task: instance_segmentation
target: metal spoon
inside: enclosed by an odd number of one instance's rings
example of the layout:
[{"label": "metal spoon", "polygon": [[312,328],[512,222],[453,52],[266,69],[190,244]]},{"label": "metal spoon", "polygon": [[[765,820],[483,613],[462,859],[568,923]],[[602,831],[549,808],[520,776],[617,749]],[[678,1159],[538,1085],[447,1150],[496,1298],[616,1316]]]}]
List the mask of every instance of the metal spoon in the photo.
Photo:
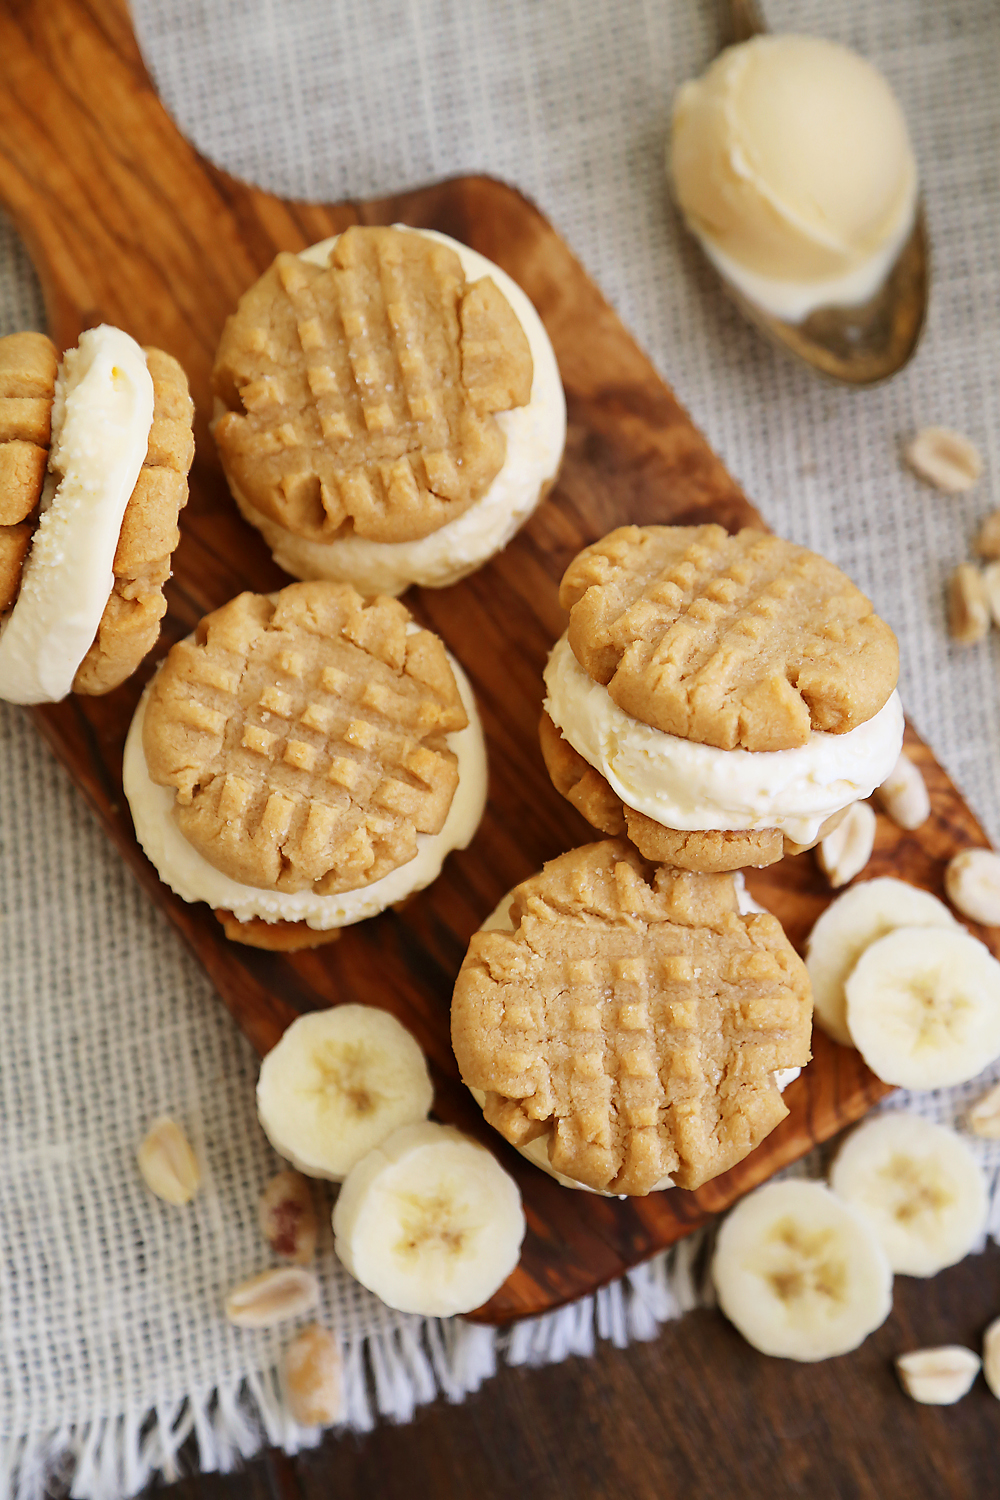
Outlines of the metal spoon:
[{"label": "metal spoon", "polygon": [[[829,377],[849,384],[863,386],[885,380],[902,369],[914,353],[925,321],[929,291],[930,253],[923,208],[919,205],[913,229],[882,286],[867,302],[851,307],[820,307],[799,323],[788,323],[756,305],[722,276],[723,286],[745,314],[770,340]],[[768,31],[755,0],[728,0],[731,35],[726,45],[742,42]]]}]

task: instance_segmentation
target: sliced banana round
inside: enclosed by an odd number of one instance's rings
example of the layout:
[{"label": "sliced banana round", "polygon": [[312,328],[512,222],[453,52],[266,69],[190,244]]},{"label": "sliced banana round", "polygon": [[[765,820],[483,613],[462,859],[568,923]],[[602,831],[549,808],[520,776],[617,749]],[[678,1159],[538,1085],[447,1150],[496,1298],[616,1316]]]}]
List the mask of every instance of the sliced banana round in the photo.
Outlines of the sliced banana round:
[{"label": "sliced banana round", "polygon": [[300,1016],[262,1061],[257,1088],[257,1108],[261,1125],[274,1148],[303,1174],[338,1181],[343,1180],[358,1161],[399,1127],[426,1119],[433,1099],[433,1088],[423,1053],[411,1034],[388,1012],[369,1006],[350,1004]]},{"label": "sliced banana round", "polygon": [[866,1216],[873,1225],[894,1272],[927,1278],[970,1254],[984,1232],[989,1205],[985,1176],[970,1147],[951,1129],[908,1113],[892,1112],[858,1126],[839,1150],[830,1177],[830,1188]]},{"label": "sliced banana round", "polygon": [[987,947],[958,926],[952,927],[901,927],[867,947],[846,981],[847,1021],[850,1034],[868,1066],[882,1081],[911,1089],[931,1089],[954,1085],[974,1077],[1000,1055],[1000,966]]},{"label": "sliced banana round", "polygon": [[766,1184],[741,1201],[724,1221],[716,1244],[712,1273],[721,1309],[751,1344],[765,1354],[812,1362],[853,1350],[888,1317],[892,1300],[892,1270],[873,1228],[863,1216],[819,1182],[787,1181]]},{"label": "sliced banana round", "polygon": [[805,959],[813,990],[815,1019],[830,1037],[845,1046],[854,1045],[847,1025],[845,982],[863,952],[872,943],[900,926],[957,927],[957,922],[945,904],[926,891],[888,876],[857,884],[833,901],[814,925],[807,944]]},{"label": "sliced banana round", "polygon": [[345,1181],[332,1214],[336,1253],[350,1274],[390,1306],[405,1312],[447,1316],[468,1312],[481,1305],[501,1286],[517,1264],[526,1227],[518,1186],[487,1150],[451,1127],[428,1122],[399,1129],[355,1166]]}]

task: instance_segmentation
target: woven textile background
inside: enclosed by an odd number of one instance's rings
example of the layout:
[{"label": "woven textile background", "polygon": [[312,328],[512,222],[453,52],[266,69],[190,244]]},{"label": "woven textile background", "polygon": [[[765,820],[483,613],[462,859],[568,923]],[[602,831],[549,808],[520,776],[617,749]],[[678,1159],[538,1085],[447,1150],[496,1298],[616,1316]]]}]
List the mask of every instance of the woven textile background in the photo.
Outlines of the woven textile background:
[{"label": "woven textile background", "polygon": [[[212,160],[279,193],[327,200],[384,193],[462,171],[487,171],[513,182],[539,203],[601,286],[774,528],[838,561],[874,599],[901,639],[905,704],[996,840],[1000,838],[1000,633],[973,649],[950,645],[943,626],[943,583],[1000,493],[1000,15],[995,0],[814,0],[768,5],[772,26],[819,32],[859,48],[883,67],[902,99],[916,142],[934,247],[934,288],[929,327],[915,362],[886,388],[860,394],[830,387],[769,350],[726,302],[679,226],[667,199],[662,160],[671,97],[679,81],[702,68],[715,47],[715,0],[175,0],[134,0],[136,32],[158,87],[181,127]],[[256,1194],[275,1162],[253,1118],[254,1061],[202,974],[123,868],[24,715],[0,706],[0,1494],[18,1468],[24,1492],[52,1452],[69,1451],[80,1495],[130,1494],[196,1424],[204,1465],[223,1464],[262,1440],[240,1413],[240,1383],[250,1375],[269,1440],[297,1443],[267,1375],[283,1336],[235,1332],[219,1317],[220,1296],[232,1282],[266,1264],[255,1226]],[[417,1344],[417,1322],[390,1314],[339,1271],[325,1246],[323,1315],[351,1347],[370,1332],[378,1405],[401,1416],[442,1382],[456,1396],[490,1371],[489,1337],[462,1343],[448,1324]],[[186,1120],[204,1166],[205,1189],[188,1212],[165,1211],[139,1183],[132,1152],[150,1116],[166,1109]],[[987,476],[969,496],[949,500],[924,487],[900,466],[900,439],[929,422],[954,426],[971,434],[986,456]],[[13,234],[0,224],[0,332],[44,324],[34,277]],[[599,1329],[621,1338],[654,1325],[611,1295],[597,1306]],[[550,1338],[524,1333],[514,1357],[590,1347],[581,1325]],[[351,1381],[351,1421],[369,1421],[362,1380]],[[960,1100],[946,1095],[920,1105],[950,1119]],[[662,1285],[657,1316],[672,1306]]]}]

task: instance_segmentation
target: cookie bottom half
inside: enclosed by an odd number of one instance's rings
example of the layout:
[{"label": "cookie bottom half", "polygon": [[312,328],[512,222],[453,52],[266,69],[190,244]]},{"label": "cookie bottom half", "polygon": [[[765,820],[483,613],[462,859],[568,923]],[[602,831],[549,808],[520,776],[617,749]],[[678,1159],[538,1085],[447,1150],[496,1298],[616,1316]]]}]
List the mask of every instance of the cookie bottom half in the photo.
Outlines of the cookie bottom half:
[{"label": "cookie bottom half", "polygon": [[[435,231],[419,230],[420,236],[447,245],[457,256],[470,283],[488,277],[501,292],[528,342],[533,369],[529,403],[495,413],[505,449],[503,465],[486,489],[470,507],[422,537],[404,541],[377,541],[345,526],[343,533],[323,540],[289,530],[273,516],[264,515],[244,491],[222,445],[221,456],[231,491],[242,516],[262,534],[279,566],[294,578],[352,582],[362,593],[399,595],[412,585],[437,588],[450,586],[469,575],[502,551],[546,497],[555,482],[562,459],[566,430],[565,400],[555,354],[542,321],[524,291],[495,264],[463,244]],[[325,267],[336,236],[301,252],[301,260]],[[227,405],[217,397],[214,422],[225,416]]]},{"label": "cookie bottom half", "polygon": [[217,909],[212,913],[222,926],[227,939],[263,950],[277,952],[293,952],[337,941],[341,937],[342,928],[319,931],[310,927],[305,921],[282,921],[268,922],[261,918],[253,918],[243,921],[236,918],[232,912],[224,909]]},{"label": "cookie bottom half", "polygon": [[610,836],[627,836],[645,858],[682,869],[703,873],[722,873],[751,867],[760,868],[776,863],[785,855],[802,853],[830,833],[848,812],[845,807],[823,822],[812,844],[795,843],[777,829],[684,831],[667,828],[624,802],[601,774],[567,742],[547,713],[542,715],[538,729],[544,762],[555,787],[596,829]]}]

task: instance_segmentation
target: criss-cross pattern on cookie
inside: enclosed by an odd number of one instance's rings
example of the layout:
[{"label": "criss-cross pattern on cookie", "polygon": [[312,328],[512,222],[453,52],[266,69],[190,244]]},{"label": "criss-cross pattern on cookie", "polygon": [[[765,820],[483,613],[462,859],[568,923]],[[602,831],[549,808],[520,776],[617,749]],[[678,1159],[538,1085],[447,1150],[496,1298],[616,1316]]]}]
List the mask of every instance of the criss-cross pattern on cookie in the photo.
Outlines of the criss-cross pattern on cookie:
[{"label": "criss-cross pattern on cookie", "polygon": [[871,718],[889,699],[898,678],[898,646],[890,627],[875,614],[870,602],[834,564],[800,546],[749,528],[732,537],[718,524],[698,527],[630,526],[617,529],[579,554],[565,571],[559,601],[570,611],[569,642],[578,661],[622,709],[646,724],[693,741],[725,749],[782,750],[806,744],[812,729],[842,734]]},{"label": "criss-cross pattern on cookie", "polygon": [[464,1081],[486,1093],[485,1117],[516,1146],[545,1135],[554,1168],[596,1189],[642,1195],[669,1174],[679,1186],[696,1187],[744,1157],[787,1113],[774,1079],[774,1071],[802,1065],[809,1057],[811,997],[804,967],[773,916],[738,914],[732,877],[650,868],[624,842],[608,841],[569,852],[517,888],[513,899],[514,930],[476,933],[457,981],[452,1010],[453,1043]]},{"label": "criss-cross pattern on cookie", "polygon": [[150,694],[144,729],[144,750],[153,781],[177,788],[174,815],[183,834],[213,865],[243,884],[289,892],[309,888],[328,895],[366,886],[415,856],[417,834],[440,832],[458,782],[457,761],[444,736],[467,725],[467,718],[442,644],[430,631],[408,629],[411,616],[397,600],[364,601],[350,585],[316,582],[291,585],[273,598],[244,594],[203,620],[195,639],[174,646]]},{"label": "criss-cross pattern on cookie", "polygon": [[0,615],[13,605],[19,588],[22,566],[33,532],[47,464],[51,430],[51,416],[58,362],[55,347],[44,334],[25,331],[0,339]]},{"label": "criss-cross pattern on cookie", "polygon": [[393,229],[352,227],[338,238],[325,269],[284,253],[246,295],[224,329],[213,376],[216,394],[227,409],[213,431],[232,484],[252,506],[298,536],[328,541],[346,528],[375,541],[400,542],[425,536],[460,514],[483,495],[505,460],[505,440],[492,414],[529,401],[533,366],[526,336],[505,298],[488,277],[467,285],[459,258],[450,248],[413,233]]}]

